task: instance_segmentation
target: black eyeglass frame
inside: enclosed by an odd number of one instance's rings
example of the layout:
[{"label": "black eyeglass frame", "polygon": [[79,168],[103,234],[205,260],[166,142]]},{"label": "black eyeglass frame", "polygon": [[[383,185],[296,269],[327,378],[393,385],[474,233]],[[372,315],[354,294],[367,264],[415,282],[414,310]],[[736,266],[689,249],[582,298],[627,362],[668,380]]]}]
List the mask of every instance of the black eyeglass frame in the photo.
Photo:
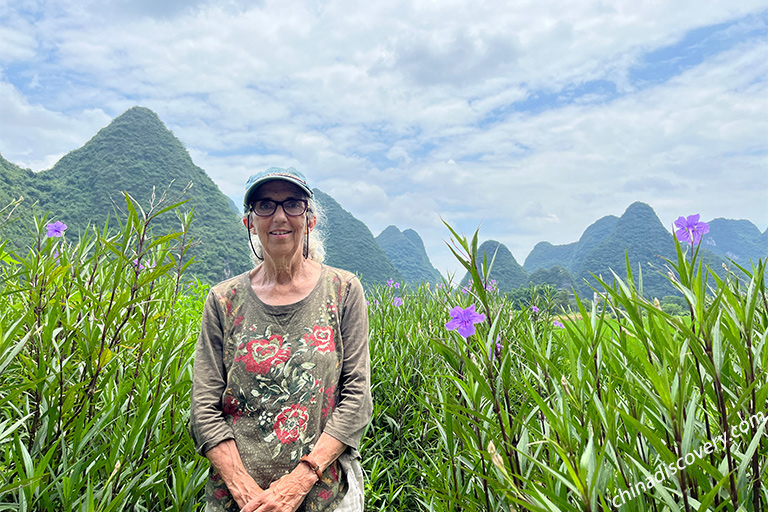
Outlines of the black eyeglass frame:
[{"label": "black eyeglass frame", "polygon": [[[260,217],[269,217],[275,214],[279,205],[282,208],[286,216],[297,217],[302,215],[308,211],[308,201],[304,199],[289,198],[282,201],[276,201],[272,199],[264,198],[262,199],[258,199],[253,201],[250,206],[250,210],[256,215]],[[275,204],[273,210],[268,214],[259,214],[254,207],[255,204],[264,201],[268,201]],[[284,205],[286,202],[295,202],[302,203],[304,206],[303,210],[297,214],[289,214]]]},{"label": "black eyeglass frame", "polygon": [[[263,256],[258,255],[255,249],[251,235],[251,230],[250,215],[247,215],[247,231],[249,243],[253,253],[256,258],[262,261],[264,260]],[[304,252],[304,258],[309,259],[309,216],[307,216],[306,221],[305,243]],[[282,207],[284,212],[287,216],[291,216],[286,212],[284,207],[282,206],[284,202],[290,201],[293,199],[287,199],[281,202],[274,201],[270,199],[261,199],[271,201],[276,204],[274,210],[270,215],[270,216],[275,214],[278,205]],[[303,202],[305,205],[304,213],[293,216],[299,216],[308,211],[308,200],[300,199],[295,201]],[[250,211],[253,211],[253,202],[250,207]],[[254,214],[261,217],[268,217],[266,216],[259,216],[254,210]]]}]

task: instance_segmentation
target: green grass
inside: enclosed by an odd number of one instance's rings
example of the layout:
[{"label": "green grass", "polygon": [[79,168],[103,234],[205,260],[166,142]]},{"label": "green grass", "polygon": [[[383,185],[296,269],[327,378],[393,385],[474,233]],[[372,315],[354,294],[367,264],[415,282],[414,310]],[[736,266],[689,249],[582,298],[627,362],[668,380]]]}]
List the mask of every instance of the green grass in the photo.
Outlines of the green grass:
[{"label": "green grass", "polygon": [[[600,302],[575,300],[579,320],[564,321],[563,330],[553,324],[560,317],[545,288],[533,288],[526,303],[538,306],[538,314],[486,288],[481,279],[491,262],[477,261],[477,234],[471,241],[453,232],[456,256],[471,274],[473,292],[466,294],[450,287],[377,287],[368,292],[374,414],[361,448],[366,475],[367,511],[622,511],[767,510],[768,444],[763,423],[732,433],[731,427],[767,408],[768,319],[763,263],[720,280],[676,244],[677,259],[669,262],[675,287],[686,299],[688,316],[672,316],[641,296],[639,277],[622,275],[600,285]],[[208,462],[195,454],[187,429],[192,360],[206,288],[185,280],[188,217],[179,220],[180,232],[154,237],[150,229],[167,204],[145,213],[128,201],[130,214],[116,235],[93,231],[76,241],[45,237],[45,219],[36,219],[37,232],[31,235],[33,250],[23,256],[0,252],[0,510],[199,510]],[[710,453],[616,508],[609,501],[666,465],[699,449],[728,430],[729,447]],[[469,339],[445,328],[450,309],[472,305],[487,317]]]}]

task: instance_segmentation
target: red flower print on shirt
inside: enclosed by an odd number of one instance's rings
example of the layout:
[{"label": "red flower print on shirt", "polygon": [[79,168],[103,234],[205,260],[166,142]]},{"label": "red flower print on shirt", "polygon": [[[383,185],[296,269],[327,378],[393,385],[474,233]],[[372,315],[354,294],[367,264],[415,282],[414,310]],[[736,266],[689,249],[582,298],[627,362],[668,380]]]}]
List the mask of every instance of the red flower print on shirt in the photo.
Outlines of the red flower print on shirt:
[{"label": "red flower print on shirt", "polygon": [[243,323],[244,319],[245,318],[241,315],[240,315],[236,317],[234,321],[234,327],[238,327]]},{"label": "red flower print on shirt", "polygon": [[312,333],[308,333],[304,335],[305,342],[314,347],[321,353],[335,351],[335,346],[333,329],[330,326],[322,327],[315,325]]},{"label": "red flower print on shirt", "polygon": [[328,489],[323,489],[318,493],[318,497],[324,501],[326,501],[332,498],[333,496],[333,492]]},{"label": "red flower print on shirt", "polygon": [[246,366],[246,371],[261,374],[266,374],[270,371],[271,367],[286,362],[290,356],[290,348],[287,346],[283,346],[284,339],[278,335],[272,335],[268,340],[264,339],[254,339],[249,341],[244,345],[248,352],[234,359],[235,362],[244,362]]},{"label": "red flower print on shirt", "polygon": [[335,390],[335,384],[326,389],[324,393],[327,399],[327,404],[322,409],[321,414],[323,418],[327,417],[335,408],[336,403]]},{"label": "red flower print on shirt", "polygon": [[214,491],[214,496],[218,499],[220,500],[224,498],[229,495],[228,489],[223,487],[219,488]]},{"label": "red flower print on shirt", "polygon": [[279,441],[285,444],[294,442],[300,439],[300,434],[306,431],[308,418],[307,408],[299,404],[295,404],[283,409],[277,417],[273,429]]},{"label": "red flower print on shirt", "polygon": [[241,418],[245,413],[239,409],[240,403],[238,399],[228,394],[224,399],[222,409],[225,415],[233,416],[233,424],[236,424],[237,420]]}]

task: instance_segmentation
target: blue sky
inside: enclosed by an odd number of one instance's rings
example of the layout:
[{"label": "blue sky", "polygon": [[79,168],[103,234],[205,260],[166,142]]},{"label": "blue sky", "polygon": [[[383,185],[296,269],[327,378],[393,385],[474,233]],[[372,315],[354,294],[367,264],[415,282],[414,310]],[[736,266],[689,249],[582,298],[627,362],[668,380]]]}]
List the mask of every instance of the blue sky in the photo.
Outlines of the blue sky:
[{"label": "blue sky", "polygon": [[83,144],[111,119],[137,104],[154,110],[226,194],[239,204],[247,175],[270,166],[295,166],[378,234],[389,225],[418,230],[438,270],[458,270],[444,242],[448,234],[440,218],[468,233],[481,226],[481,238],[505,242],[521,264],[536,242],[570,243],[600,216],[621,214],[634,200],[648,202],[668,228],[679,215],[750,219],[763,231],[768,225],[768,13],[763,2],[520,2],[512,10],[505,1],[393,1],[364,4],[343,0],[280,2],[176,1],[8,0],[0,20],[0,149],[6,159],[37,171],[50,168],[61,156]]}]

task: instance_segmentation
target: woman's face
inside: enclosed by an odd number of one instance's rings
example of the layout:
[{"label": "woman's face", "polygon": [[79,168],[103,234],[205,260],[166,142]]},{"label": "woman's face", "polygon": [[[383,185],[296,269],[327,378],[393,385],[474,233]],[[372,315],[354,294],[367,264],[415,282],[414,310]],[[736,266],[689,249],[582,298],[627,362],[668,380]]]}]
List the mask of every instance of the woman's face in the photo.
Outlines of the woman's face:
[{"label": "woman's face", "polygon": [[[282,206],[278,206],[273,215],[266,217],[261,217],[251,213],[251,231],[259,237],[264,253],[273,258],[292,258],[303,251],[307,212],[299,216],[287,216]],[[296,185],[282,180],[268,182],[258,188],[253,196],[252,203],[258,200],[269,199],[279,202],[288,199],[306,199],[305,195]],[[310,219],[309,224],[310,232],[314,227],[317,219]]]}]

